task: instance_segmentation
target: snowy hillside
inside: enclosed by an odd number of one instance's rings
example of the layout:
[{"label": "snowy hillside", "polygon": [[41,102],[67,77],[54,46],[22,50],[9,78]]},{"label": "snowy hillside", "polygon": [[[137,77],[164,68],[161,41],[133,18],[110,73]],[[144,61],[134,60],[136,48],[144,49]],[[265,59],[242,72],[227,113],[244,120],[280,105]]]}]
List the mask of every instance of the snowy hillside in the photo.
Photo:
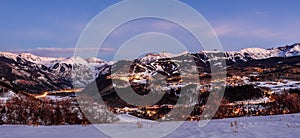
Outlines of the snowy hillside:
[{"label": "snowy hillside", "polygon": [[[298,137],[300,133],[300,114],[292,114],[290,115],[269,116],[259,117],[253,117],[233,118],[229,119],[213,120],[206,126],[202,128],[198,127],[198,122],[186,122],[182,124],[179,128],[172,133],[165,137],[175,138],[179,138],[186,137],[191,138],[214,137],[218,138],[229,137],[264,137],[268,138],[275,137]],[[59,137],[70,138],[84,138],[82,137],[91,138],[104,138],[108,136],[101,132],[93,126],[62,126],[40,126],[36,127],[26,126],[11,126],[5,125],[0,127],[0,131],[1,137],[6,138],[41,138],[39,137],[48,138]],[[135,137],[141,137],[146,138],[165,133],[167,129],[160,129],[158,132],[156,128],[160,126],[173,127],[171,122],[167,122],[163,123],[154,123],[150,125],[148,124],[143,125],[143,128],[138,128],[135,123],[123,124],[97,125],[97,127],[113,128],[113,130],[117,130],[119,131],[114,131],[112,136],[119,137],[125,137],[125,135],[131,135]],[[231,122],[234,122],[237,121],[237,125],[236,132],[231,127]]]},{"label": "snowy hillside", "polygon": [[[19,54],[7,52],[0,52],[0,61],[1,63],[0,68],[2,72],[0,75],[1,83],[10,89],[15,88],[14,91],[39,92],[45,90],[51,90],[68,89],[74,87],[85,87],[99,76],[99,72],[103,71],[106,67],[115,65],[119,62],[106,62],[97,58],[92,58],[84,59],[80,57],[72,57],[68,58],[64,57],[60,58],[44,57],[38,56],[28,53]],[[132,62],[145,66],[150,69],[150,72],[143,72],[144,69],[139,67],[138,71],[140,75],[149,76],[149,73],[163,72],[169,74],[175,66],[171,65],[169,69],[170,59],[188,61],[191,64],[193,59],[197,66],[208,67],[212,59],[218,59],[218,54],[224,54],[217,51],[205,51],[197,53],[191,53],[185,52],[176,55],[164,52],[156,54],[147,54],[144,56],[134,60]],[[227,65],[238,63],[244,63],[248,61],[254,60],[267,59],[273,57],[285,57],[300,56],[300,43],[295,44],[290,46],[286,46],[269,49],[253,48],[248,48],[238,51],[224,52]],[[227,66],[225,65],[219,65],[222,63],[216,63],[212,65],[222,67]],[[160,68],[160,67],[163,62],[164,69]],[[130,65],[132,61],[128,61],[128,65]],[[34,91],[30,90],[34,89]]]},{"label": "snowy hillside", "polygon": [[[295,43],[295,44],[288,46],[290,45],[285,46],[268,49],[256,48],[245,48],[239,51],[226,51],[224,52],[226,59],[235,62],[239,61],[243,61],[245,62],[250,60],[254,60],[265,59],[273,57],[286,57],[299,56],[300,54],[300,43]],[[179,57],[190,53],[186,52],[185,52],[175,55],[170,53],[162,52],[164,53],[154,54],[147,54],[143,57],[139,59],[141,62],[148,63],[154,61],[158,59],[169,58]],[[215,53],[218,51],[205,51],[198,53],[194,53],[195,56],[197,54],[204,55],[199,59],[205,62],[207,61],[207,56],[208,58],[211,53]]]},{"label": "snowy hillside", "polygon": [[247,59],[264,59],[274,57],[286,57],[299,56],[300,54],[300,43],[297,43],[290,46],[286,46],[274,48],[269,49],[255,48],[246,48],[239,51],[224,52],[229,59],[237,59],[235,58],[241,59],[245,61],[247,61]]},{"label": "snowy hillside", "polygon": [[[256,60],[265,59],[273,57],[288,57],[299,56],[300,54],[300,43],[296,43],[296,44],[273,48],[269,49],[255,48],[245,48],[239,51],[224,51],[225,57],[228,61],[235,62],[241,61],[246,62],[250,60]],[[209,53],[218,52],[216,51],[205,51],[202,53],[206,56],[207,55],[209,55]]]},{"label": "snowy hillside", "polygon": [[[4,71],[0,75],[2,79],[2,83],[10,88],[9,89],[15,88],[15,91],[24,91],[31,92],[32,87],[28,85],[35,85],[39,88],[35,88],[34,87],[35,92],[40,92],[40,90],[52,90],[67,89],[73,87],[84,87],[91,82],[98,76],[98,71],[107,63],[99,59],[95,58],[84,59],[80,57],[61,58],[43,57],[38,56],[28,53],[24,53],[20,54],[5,52],[0,52],[0,56],[1,68]],[[16,89],[16,85],[18,85],[23,88],[17,88]]]}]

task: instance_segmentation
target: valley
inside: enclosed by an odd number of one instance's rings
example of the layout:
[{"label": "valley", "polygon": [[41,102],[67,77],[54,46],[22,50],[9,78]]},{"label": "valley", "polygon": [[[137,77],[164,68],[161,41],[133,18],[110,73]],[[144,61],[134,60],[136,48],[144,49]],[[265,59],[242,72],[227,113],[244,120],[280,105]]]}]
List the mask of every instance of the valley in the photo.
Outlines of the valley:
[{"label": "valley", "polygon": [[[44,108],[43,106],[39,107],[39,111],[49,111],[55,114],[54,110],[66,110],[59,116],[65,116],[77,109],[75,115],[78,121],[65,123],[76,123],[85,122],[83,118],[94,118],[101,114],[106,117],[110,116],[111,120],[107,121],[97,118],[105,122],[114,122],[114,116],[110,113],[121,114],[127,113],[141,118],[153,120],[172,121],[199,120],[207,118],[224,118],[281,114],[300,112],[300,105],[291,103],[299,100],[300,69],[297,50],[300,46],[299,44],[265,50],[253,48],[249,48],[236,52],[211,52],[185,53],[174,55],[164,53],[158,54],[148,54],[144,57],[132,60],[122,60],[115,62],[106,62],[96,58],[83,59],[79,57],[63,58],[51,58],[41,57],[29,54],[0,53],[1,70],[0,83],[2,94],[2,107],[7,109],[6,103],[15,104],[22,100],[42,104],[49,103],[61,105],[61,108],[53,107]],[[210,102],[219,102],[220,106],[215,114],[202,115],[210,96]],[[154,99],[146,97],[149,93],[162,97],[153,104],[148,104]],[[125,100],[132,99],[138,105],[132,105]],[[189,111],[186,115],[177,116],[178,113]],[[122,93],[126,98],[122,99],[118,92]],[[135,95],[141,96],[139,100],[134,99]],[[68,104],[67,108],[60,104]],[[65,124],[62,121],[56,124]],[[88,115],[82,116],[87,111]],[[210,69],[215,69],[214,73]],[[223,63],[217,60],[225,61]],[[13,94],[4,94],[8,92]],[[47,124],[47,121],[42,124]]]}]

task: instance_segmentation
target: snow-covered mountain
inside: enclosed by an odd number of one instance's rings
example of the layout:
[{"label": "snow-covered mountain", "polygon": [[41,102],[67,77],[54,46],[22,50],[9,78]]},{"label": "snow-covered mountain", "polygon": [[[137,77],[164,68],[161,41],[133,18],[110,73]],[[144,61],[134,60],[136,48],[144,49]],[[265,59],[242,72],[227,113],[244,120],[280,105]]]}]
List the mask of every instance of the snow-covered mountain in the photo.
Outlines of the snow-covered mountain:
[{"label": "snow-covered mountain", "polygon": [[48,90],[63,89],[77,87],[84,87],[95,79],[98,75],[98,70],[100,70],[103,65],[106,65],[106,62],[99,59],[95,58],[84,59],[79,57],[61,58],[57,58],[45,57],[37,56],[29,53],[25,53],[19,54],[7,52],[0,52],[0,65],[1,73],[0,71],[1,86],[12,88],[16,88],[15,86],[21,87],[16,91],[30,91],[30,88],[35,90],[33,92],[40,92],[43,90]]},{"label": "snow-covered mountain", "polygon": [[172,58],[180,56],[186,54],[190,53],[186,51],[178,54],[174,54],[165,52],[159,53],[149,53],[144,56],[144,57],[139,58],[140,61],[145,63],[149,63],[156,60],[164,58]]},{"label": "snow-covered mountain", "polygon": [[[28,91],[30,89],[36,89],[33,91],[60,89],[76,87],[84,87],[98,77],[100,72],[107,70],[107,67],[113,66],[117,62],[106,62],[97,58],[92,58],[84,59],[80,57],[60,58],[44,57],[38,56],[28,53],[19,54],[7,52],[0,52],[0,85],[3,86],[12,88],[17,87],[21,87],[20,90]],[[216,51],[203,51],[196,53],[190,53],[186,52],[176,55],[168,53],[148,54],[140,58],[133,60],[135,64],[144,66],[148,72],[145,76],[150,72],[153,74],[158,71],[168,73],[176,71],[167,65],[169,63],[170,58],[175,60],[194,59],[197,66],[209,66],[209,61],[220,52]],[[300,56],[300,42],[292,45],[268,49],[254,48],[246,48],[239,51],[232,51],[224,52],[224,56],[226,60],[227,64],[242,63],[253,60],[267,59],[273,57],[285,57]],[[142,73],[144,69],[140,69],[136,72]],[[163,65],[164,69],[159,66]],[[215,65],[222,66],[217,64]]]},{"label": "snow-covered mountain", "polygon": [[[227,61],[232,62],[240,62],[238,61],[246,62],[250,60],[256,60],[265,59],[273,57],[285,57],[300,56],[300,43],[296,43],[292,45],[287,45],[285,46],[267,49],[257,48],[245,48],[239,51],[227,51],[223,52],[225,57]],[[145,63],[149,63],[159,59],[168,58],[174,58],[191,54],[200,60],[205,63],[207,62],[209,58],[213,58],[213,54],[219,53],[219,51],[201,51],[203,52],[193,53],[185,52],[175,55],[176,54],[167,53],[165,52],[156,54],[150,53],[145,55],[145,56],[138,59],[141,62]]]},{"label": "snow-covered mountain", "polygon": [[286,57],[299,56],[300,54],[300,43],[297,43],[289,46],[285,46],[274,48],[269,49],[255,48],[246,48],[239,51],[225,52],[226,57],[235,61],[241,59],[239,60],[247,61],[252,59],[257,60],[261,59],[265,59],[273,57]]},{"label": "snow-covered mountain", "polygon": [[[194,74],[202,73],[203,78],[208,77],[211,67],[217,68],[221,71],[226,69],[233,65],[244,66],[249,66],[254,63],[259,64],[260,60],[264,64],[266,63],[276,65],[279,61],[283,62],[284,57],[300,56],[300,44],[295,44],[293,45],[269,49],[253,48],[248,48],[237,51],[226,52],[214,51],[204,51],[196,53],[189,53],[185,52],[181,54],[176,55],[165,53],[148,54],[143,57],[132,60],[121,60],[116,62],[112,65],[108,65],[102,70],[99,71],[99,75],[94,84],[86,87],[85,91],[98,91],[108,103],[111,102],[115,106],[117,102],[119,106],[128,106],[119,99],[115,92],[114,88],[123,89],[131,88],[141,95],[147,94],[151,90],[159,92],[165,91],[166,93],[170,94],[170,97],[178,95],[177,90],[180,88],[189,89],[191,82],[198,82],[194,80],[198,78]],[[221,58],[225,58],[226,64],[217,60]],[[274,60],[272,57],[283,57],[283,58]],[[171,101],[171,100],[162,99],[162,101]],[[294,58],[289,58],[292,63]],[[93,88],[96,82],[97,88]],[[191,91],[197,91],[193,90],[188,90]]]}]

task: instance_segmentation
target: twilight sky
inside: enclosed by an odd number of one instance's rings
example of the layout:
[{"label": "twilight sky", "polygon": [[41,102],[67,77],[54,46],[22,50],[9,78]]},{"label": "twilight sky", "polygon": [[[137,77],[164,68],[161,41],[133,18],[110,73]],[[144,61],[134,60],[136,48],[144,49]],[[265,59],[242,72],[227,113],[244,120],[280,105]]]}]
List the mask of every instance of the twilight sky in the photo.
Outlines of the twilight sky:
[{"label": "twilight sky", "polygon": [[[29,52],[43,56],[51,56],[55,57],[62,56],[72,56],[74,48],[79,37],[84,28],[91,19],[106,8],[120,1],[117,0],[52,0],[0,0],[0,51],[25,52]],[[291,44],[299,42],[300,22],[299,16],[300,12],[299,6],[300,2],[296,0],[230,0],[232,1],[224,0],[180,0],[195,9],[203,15],[213,27],[219,38],[224,50],[238,50],[248,47],[256,47],[267,48]],[[124,39],[134,32],[125,31],[132,28],[140,27],[141,32],[153,29],[167,29],[161,21],[151,20],[137,21],[130,26],[124,27],[123,32],[118,32],[120,39]],[[102,58],[115,52],[114,46],[108,48],[100,49],[107,54],[101,56]],[[166,31],[178,33],[182,29],[174,27],[169,27]],[[154,28],[144,26],[159,25],[161,26]],[[193,48],[193,42],[187,39],[184,41],[189,41]],[[117,45],[113,40],[109,45]],[[195,48],[190,49],[197,51],[201,49]],[[82,49],[88,52],[90,49]]]}]

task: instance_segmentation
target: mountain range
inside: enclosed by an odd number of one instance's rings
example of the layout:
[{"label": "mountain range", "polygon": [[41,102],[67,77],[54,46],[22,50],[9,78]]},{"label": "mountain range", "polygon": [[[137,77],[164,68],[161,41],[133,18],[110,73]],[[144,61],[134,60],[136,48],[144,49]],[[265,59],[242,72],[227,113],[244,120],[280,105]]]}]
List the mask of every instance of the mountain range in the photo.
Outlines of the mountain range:
[{"label": "mountain range", "polygon": [[[97,58],[90,58],[84,59],[80,57],[61,58],[45,57],[38,56],[28,53],[22,53],[0,52],[0,87],[8,88],[17,92],[21,91],[33,93],[40,93],[44,91],[48,91],[66,89],[81,87],[81,88],[86,86],[102,75],[109,67],[113,66],[111,62],[107,62]],[[225,55],[227,65],[238,63],[241,64],[251,61],[261,60],[276,57],[291,57],[300,56],[300,43],[296,43],[296,44],[268,49],[254,48],[246,48],[239,51],[232,51],[224,52],[224,57]],[[159,60],[163,61],[168,58],[180,58],[191,54],[198,66],[205,66],[209,65],[210,54],[217,51],[201,51],[203,52],[193,53],[185,52],[179,55],[175,55],[168,53],[151,54],[150,53],[140,58],[132,60],[123,60],[126,61],[132,61],[147,64],[153,63]],[[165,71],[166,68],[159,68]],[[76,75],[74,75],[74,71],[76,71]]]}]

